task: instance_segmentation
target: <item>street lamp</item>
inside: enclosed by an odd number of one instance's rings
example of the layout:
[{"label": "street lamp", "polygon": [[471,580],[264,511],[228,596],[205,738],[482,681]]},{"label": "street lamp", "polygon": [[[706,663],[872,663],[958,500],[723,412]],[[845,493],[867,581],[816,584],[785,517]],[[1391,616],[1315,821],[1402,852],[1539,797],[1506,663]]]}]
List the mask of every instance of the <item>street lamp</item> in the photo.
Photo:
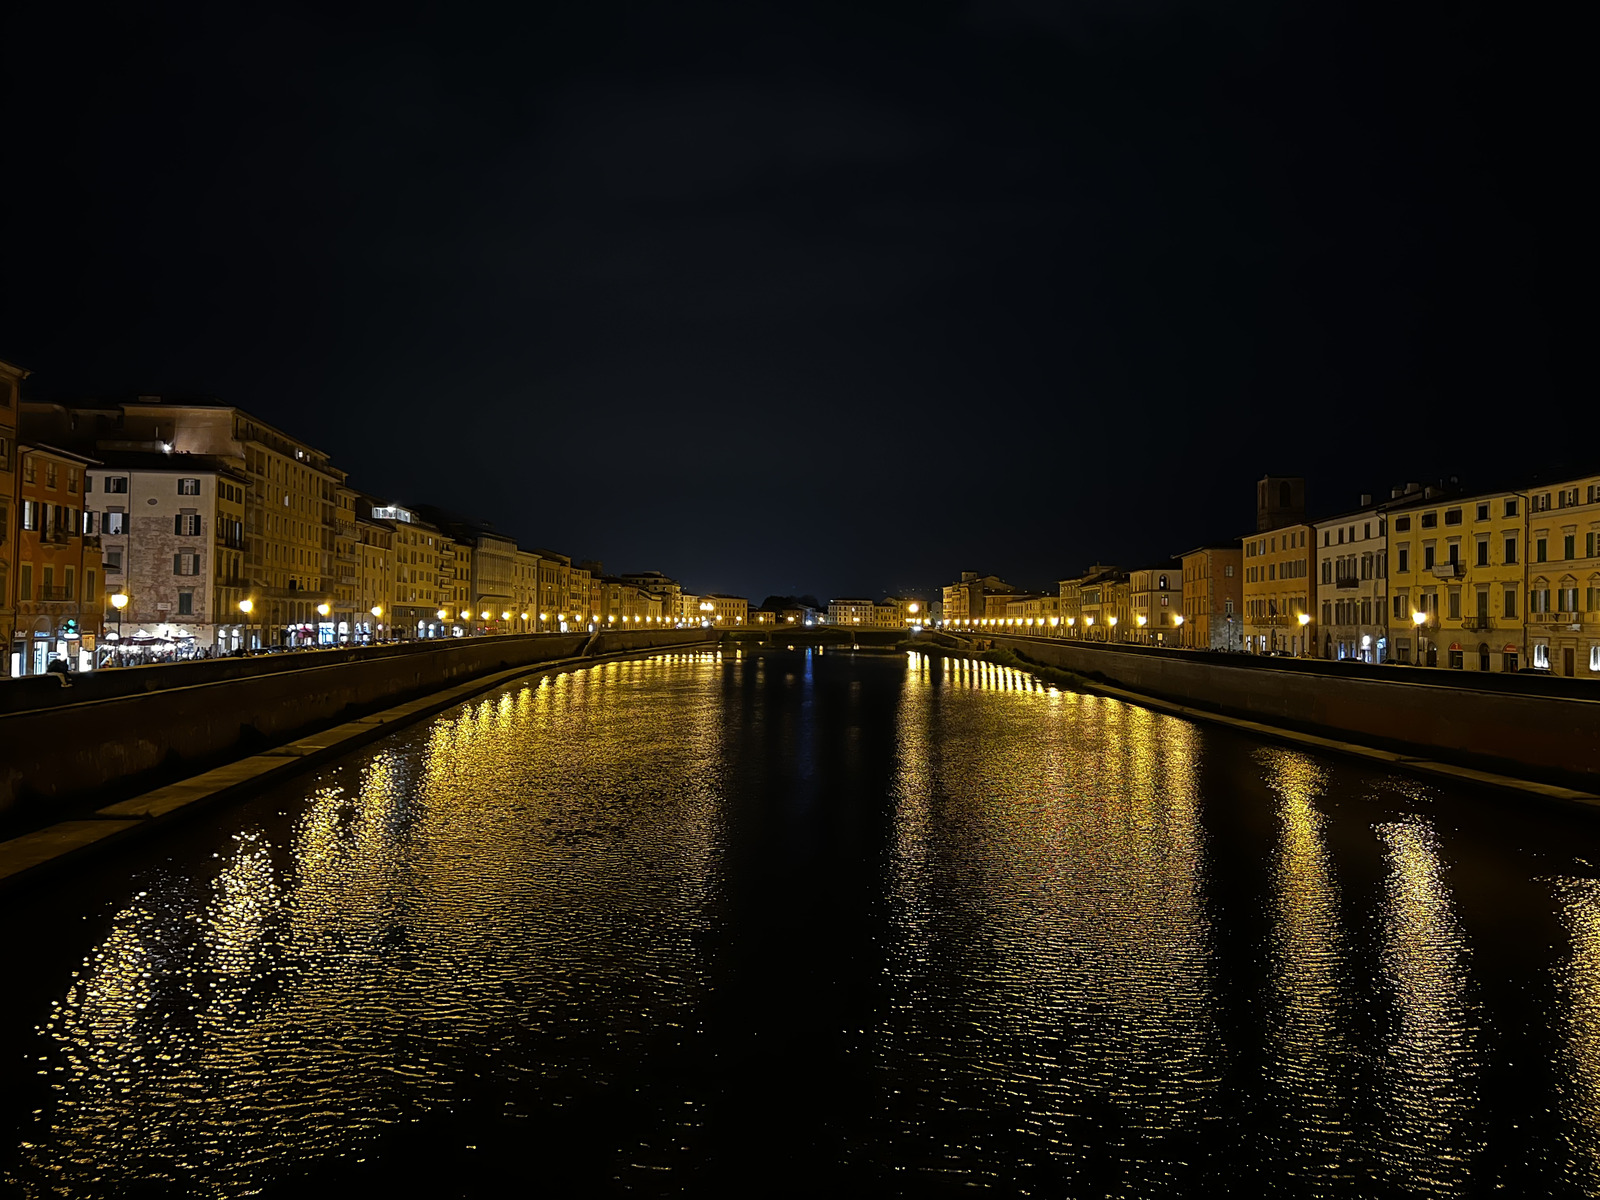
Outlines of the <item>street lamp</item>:
[{"label": "street lamp", "polygon": [[1185,617],[1180,613],[1174,613],[1172,619],[1173,626],[1178,630],[1179,642],[1180,648],[1183,644],[1183,640],[1181,632],[1181,628],[1185,622]]},{"label": "street lamp", "polygon": [[1413,612],[1412,617],[1416,632],[1416,638],[1415,665],[1423,666],[1423,660],[1421,640],[1422,636],[1422,628],[1427,619],[1425,611],[1418,610]]},{"label": "street lamp", "polygon": [[369,644],[373,644],[376,640],[376,635],[378,626],[377,619],[381,617],[383,611],[381,605],[375,605],[369,610],[374,619],[373,627],[369,631]]},{"label": "street lamp", "polygon": [[1297,619],[1302,631],[1302,641],[1301,650],[1302,656],[1308,656],[1308,649],[1306,640],[1308,635],[1307,630],[1311,617],[1309,613],[1302,612],[1298,614]]},{"label": "street lamp", "polygon": [[248,644],[250,639],[250,616],[254,607],[253,600],[246,598],[238,601],[238,608],[245,618],[245,635],[244,639],[245,649],[249,648]]},{"label": "street lamp", "polygon": [[1108,618],[1108,625],[1111,632],[1108,635],[1108,641],[1110,637],[1114,637],[1114,631],[1120,619],[1114,615]]},{"label": "street lamp", "polygon": [[1143,614],[1135,616],[1138,628],[1142,630],[1147,626],[1147,619]]},{"label": "street lamp", "polygon": [[129,602],[129,597],[124,589],[110,596],[110,601],[117,614],[117,657],[120,664],[122,615],[123,611]]}]

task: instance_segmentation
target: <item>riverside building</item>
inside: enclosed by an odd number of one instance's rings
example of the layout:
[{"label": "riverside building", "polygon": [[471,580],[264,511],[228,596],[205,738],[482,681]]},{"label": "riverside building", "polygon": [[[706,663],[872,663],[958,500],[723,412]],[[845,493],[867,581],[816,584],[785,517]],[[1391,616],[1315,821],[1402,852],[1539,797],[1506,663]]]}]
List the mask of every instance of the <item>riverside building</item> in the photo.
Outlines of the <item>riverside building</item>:
[{"label": "riverside building", "polygon": [[1232,650],[1241,648],[1242,628],[1239,617],[1242,611],[1242,548],[1232,543],[1197,547],[1181,556],[1184,623],[1181,629],[1180,645],[1194,649]]},{"label": "riverside building", "polygon": [[1256,533],[1242,540],[1243,649],[1256,653],[1283,653],[1307,655],[1315,644],[1317,633],[1314,624],[1316,585],[1311,528],[1305,522],[1304,480],[1298,477],[1268,477],[1258,481]]},{"label": "riverside building", "polygon": [[1513,671],[1526,664],[1527,618],[1524,601],[1528,504],[1525,494],[1510,489],[1467,496],[1450,495],[1445,487],[1411,485],[1394,491],[1386,508],[1389,555],[1389,623],[1396,661],[1466,670]]},{"label": "riverside building", "polygon": [[107,614],[118,642],[129,648],[152,644],[181,653],[229,653],[245,645],[249,622],[238,604],[251,593],[246,573],[245,502],[248,477],[228,460],[211,456],[112,451],[106,462],[90,467],[86,477],[84,530],[100,536],[106,596],[125,596],[119,615],[114,605]]},{"label": "riverside building", "polygon": [[1548,667],[1553,673],[1568,677],[1600,678],[1600,475],[1592,475],[1529,491],[1527,498],[1529,509],[1526,557],[1528,578],[1528,636],[1533,665]]},{"label": "riverside building", "polygon": [[1377,664],[1388,660],[1389,646],[1386,514],[1372,503],[1371,495],[1362,495],[1359,509],[1313,523],[1321,612],[1321,643],[1312,649],[1323,658],[1338,660],[1352,659]]}]

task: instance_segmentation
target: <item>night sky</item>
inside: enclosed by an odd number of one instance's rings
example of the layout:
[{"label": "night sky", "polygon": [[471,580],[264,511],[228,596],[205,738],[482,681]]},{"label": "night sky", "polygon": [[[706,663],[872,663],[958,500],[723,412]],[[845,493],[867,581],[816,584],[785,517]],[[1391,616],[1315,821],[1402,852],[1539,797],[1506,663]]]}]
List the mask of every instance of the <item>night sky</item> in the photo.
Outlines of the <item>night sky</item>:
[{"label": "night sky", "polygon": [[1254,479],[1267,472],[1307,474],[1313,511],[1331,514],[1405,479],[1499,480],[1578,458],[1599,432],[1588,366],[1588,190],[1578,179],[1593,151],[1575,35],[1542,8],[1210,2],[617,6],[587,1],[489,9],[158,8],[12,5],[4,18],[1,358],[34,370],[28,395],[205,394],[236,403],[327,450],[358,486],[401,503],[432,503],[485,516],[524,543],[604,560],[609,570],[664,569],[698,592],[876,594],[936,587],[965,567],[1044,584],[1100,558],[1131,566],[1250,528]]}]

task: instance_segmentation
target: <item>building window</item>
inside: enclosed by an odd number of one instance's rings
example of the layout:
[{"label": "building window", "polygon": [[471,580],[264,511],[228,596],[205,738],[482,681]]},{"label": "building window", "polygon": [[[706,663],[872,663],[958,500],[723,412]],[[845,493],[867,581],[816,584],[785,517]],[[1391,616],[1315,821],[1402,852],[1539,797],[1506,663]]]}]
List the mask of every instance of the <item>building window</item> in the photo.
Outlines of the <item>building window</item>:
[{"label": "building window", "polygon": [[1534,643],[1533,650],[1533,663],[1536,667],[1540,667],[1548,669],[1549,665],[1548,643]]},{"label": "building window", "polygon": [[1518,560],[1517,553],[1518,539],[1514,537],[1509,537],[1505,539],[1505,563],[1508,565],[1515,565]]},{"label": "building window", "polygon": [[1458,525],[1462,523],[1462,509],[1452,509],[1445,512],[1445,523],[1447,526],[1452,525]]},{"label": "building window", "polygon": [[173,556],[174,565],[173,574],[181,576],[194,576],[198,574],[199,555],[191,552],[180,552]]},{"label": "building window", "polygon": [[1566,534],[1563,539],[1563,558],[1566,560],[1572,560],[1575,556],[1575,534]]},{"label": "building window", "polygon": [[1394,523],[1394,530],[1397,532],[1406,532],[1410,530],[1411,526],[1411,518],[1408,516],[1400,516],[1395,518]]},{"label": "building window", "polygon": [[1505,501],[1504,510],[1504,517],[1509,518],[1517,517],[1518,513],[1517,500],[1513,499],[1509,499]]},{"label": "building window", "polygon": [[181,536],[197,536],[200,532],[200,516],[190,510],[176,515],[174,519],[174,534]]},{"label": "building window", "polygon": [[1589,664],[1589,668],[1591,672],[1600,672],[1600,643],[1590,645]]},{"label": "building window", "polygon": [[178,481],[178,494],[183,495],[200,495],[200,481],[196,478],[180,478]]},{"label": "building window", "polygon": [[103,533],[112,536],[125,534],[127,530],[127,516],[124,512],[112,510],[105,513],[103,523]]},{"label": "building window", "polygon": [[1547,561],[1547,540],[1544,538],[1538,538],[1535,542],[1535,562],[1543,562]]},{"label": "building window", "polygon": [[1487,503],[1479,503],[1476,509],[1476,521],[1486,521],[1490,519],[1490,505]]},{"label": "building window", "polygon": [[194,593],[190,591],[178,591],[177,615],[194,615],[193,603]]},{"label": "building window", "polygon": [[119,494],[125,494],[128,490],[128,481],[127,477],[107,477],[105,483],[105,490],[108,493]]},{"label": "building window", "polygon": [[22,502],[21,530],[38,532],[41,516],[41,507],[36,501],[25,499]]},{"label": "building window", "polygon": [[1476,545],[1476,566],[1485,567],[1489,565],[1489,542],[1487,538],[1482,538],[1477,540]]},{"label": "building window", "polygon": [[1423,569],[1426,570],[1433,568],[1435,564],[1436,547],[1431,543],[1424,544],[1423,552],[1424,556]]},{"label": "building window", "polygon": [[1409,546],[1402,545],[1397,548],[1397,569],[1401,574],[1409,572]]},{"label": "building window", "polygon": [[1425,529],[1428,528],[1435,528],[1437,525],[1437,512],[1429,512],[1421,515],[1421,527]]},{"label": "building window", "polygon": [[107,573],[121,572],[123,553],[121,549],[108,549],[104,556],[104,566]]},{"label": "building window", "polygon": [[1518,592],[1516,588],[1508,587],[1504,590],[1504,616],[1508,618],[1515,618],[1517,614],[1517,602]]},{"label": "building window", "polygon": [[1461,592],[1459,588],[1450,588],[1448,595],[1448,615],[1450,619],[1461,619]]}]

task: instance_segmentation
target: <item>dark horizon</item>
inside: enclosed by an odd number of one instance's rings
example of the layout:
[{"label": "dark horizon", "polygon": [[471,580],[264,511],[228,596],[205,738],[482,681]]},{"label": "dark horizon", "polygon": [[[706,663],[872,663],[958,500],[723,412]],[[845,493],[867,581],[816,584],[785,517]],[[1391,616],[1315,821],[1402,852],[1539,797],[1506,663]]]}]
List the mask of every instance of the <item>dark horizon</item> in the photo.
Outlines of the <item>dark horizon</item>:
[{"label": "dark horizon", "polygon": [[1020,3],[966,8],[821,8],[804,18],[738,9],[593,7],[496,24],[385,11],[385,23],[292,7],[253,17],[204,9],[106,16],[89,34],[57,10],[21,11],[5,21],[17,55],[3,87],[19,166],[0,206],[15,237],[0,303],[0,357],[32,370],[31,399],[124,393],[211,394],[319,445],[366,492],[473,513],[515,537],[622,570],[662,569],[701,593],[925,594],[970,568],[1038,587],[1100,560],[1133,566],[1250,529],[1254,480],[1269,472],[1306,476],[1311,511],[1330,515],[1404,481],[1521,479],[1551,469],[1597,431],[1577,364],[1577,308],[1562,300],[1579,240],[1576,72],[1563,69],[1560,31],[1465,8],[1445,27],[1430,13],[1166,5],[1132,14],[1095,6],[1065,16]]}]

